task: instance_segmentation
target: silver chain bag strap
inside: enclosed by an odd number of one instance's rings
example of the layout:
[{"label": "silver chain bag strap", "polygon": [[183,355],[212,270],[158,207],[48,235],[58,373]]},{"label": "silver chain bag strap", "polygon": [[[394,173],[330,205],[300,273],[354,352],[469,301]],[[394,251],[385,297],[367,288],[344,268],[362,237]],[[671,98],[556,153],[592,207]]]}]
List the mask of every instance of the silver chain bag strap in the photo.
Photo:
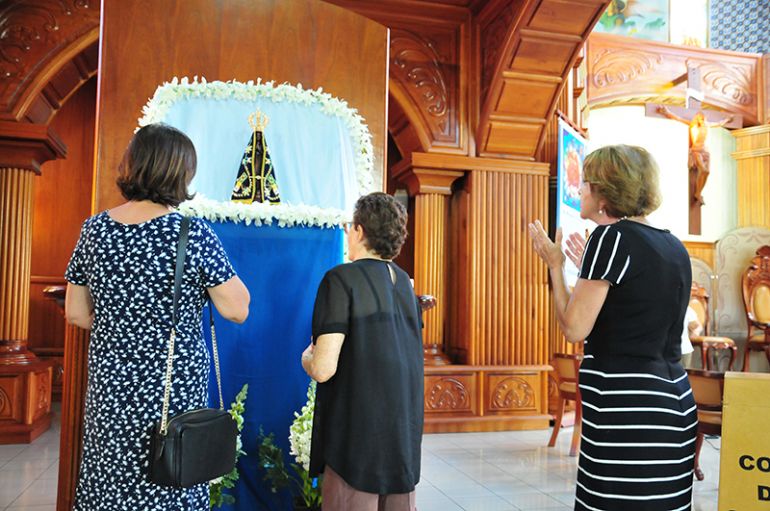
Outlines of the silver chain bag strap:
[{"label": "silver chain bag strap", "polygon": [[180,488],[187,488],[204,483],[230,473],[235,466],[236,444],[238,433],[236,422],[224,408],[219,360],[212,308],[213,304],[209,302],[209,314],[213,353],[219,396],[219,409],[206,408],[187,411],[169,419],[169,408],[172,386],[174,350],[177,337],[177,319],[190,222],[190,217],[183,217],[180,230],[175,269],[172,323],[166,367],[164,395],[161,420],[153,426],[150,443],[149,479],[158,485]]}]

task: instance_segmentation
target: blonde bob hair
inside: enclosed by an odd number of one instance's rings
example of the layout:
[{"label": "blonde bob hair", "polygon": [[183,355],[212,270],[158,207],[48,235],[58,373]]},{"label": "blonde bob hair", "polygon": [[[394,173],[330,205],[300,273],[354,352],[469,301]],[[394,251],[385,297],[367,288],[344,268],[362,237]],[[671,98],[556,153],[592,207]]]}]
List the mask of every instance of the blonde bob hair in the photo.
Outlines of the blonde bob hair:
[{"label": "blonde bob hair", "polygon": [[605,210],[609,216],[617,218],[647,215],[658,208],[661,203],[659,184],[659,170],[656,162],[647,150],[638,146],[622,145],[610,145],[598,149],[590,153],[584,161],[584,180],[591,188],[591,192],[597,194],[606,201]]}]

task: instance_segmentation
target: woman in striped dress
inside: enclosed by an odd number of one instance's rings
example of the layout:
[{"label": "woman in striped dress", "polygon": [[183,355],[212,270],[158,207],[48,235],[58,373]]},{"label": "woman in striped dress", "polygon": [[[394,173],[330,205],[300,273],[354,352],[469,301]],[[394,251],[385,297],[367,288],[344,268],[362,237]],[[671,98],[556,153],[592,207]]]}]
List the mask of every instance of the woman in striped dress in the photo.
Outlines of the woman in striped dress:
[{"label": "woman in striped dress", "polygon": [[644,217],[660,205],[657,164],[646,150],[638,147],[619,145],[600,148],[586,157],[581,195],[581,216],[598,224],[585,246],[579,279],[570,296],[563,275],[565,256],[561,249],[561,232],[557,232],[555,244],[549,240],[539,221],[529,226],[534,249],[549,267],[557,316],[568,342],[585,341],[585,357],[580,370],[579,384],[582,395],[583,424],[576,493],[575,510],[604,511],[690,511],[697,421],[696,408],[686,373],[680,363],[682,327],[691,285],[690,259],[681,242],[669,232],[650,226]]}]

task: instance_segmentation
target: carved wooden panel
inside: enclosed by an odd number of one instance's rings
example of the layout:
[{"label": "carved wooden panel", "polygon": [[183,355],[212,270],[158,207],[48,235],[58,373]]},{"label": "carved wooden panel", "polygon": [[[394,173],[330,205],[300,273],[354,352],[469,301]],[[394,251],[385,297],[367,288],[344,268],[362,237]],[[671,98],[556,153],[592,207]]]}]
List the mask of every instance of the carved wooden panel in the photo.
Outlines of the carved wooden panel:
[{"label": "carved wooden panel", "polygon": [[459,30],[433,30],[428,34],[424,27],[422,29],[410,28],[393,28],[391,32],[390,55],[390,78],[398,83],[408,95],[420,116],[420,123],[424,125],[431,135],[431,145],[458,147],[460,143],[458,121],[460,64],[459,66],[460,51]]},{"label": "carved wooden panel", "polygon": [[0,421],[10,420],[18,423],[23,417],[23,408],[21,402],[21,391],[22,387],[21,376],[17,375],[0,375]]},{"label": "carved wooden panel", "polygon": [[547,365],[520,365],[515,366],[497,365],[454,365],[450,366],[425,366],[425,432],[497,431],[519,429],[545,429],[550,418],[548,414],[548,371],[552,368]]},{"label": "carved wooden panel", "polygon": [[711,242],[706,242],[684,241],[683,243],[688,252],[691,257],[695,257],[701,259],[713,268],[715,255],[715,243]]},{"label": "carved wooden panel", "polygon": [[[44,105],[36,102],[37,96],[53,76],[77,55],[94,43],[98,37],[100,2],[92,0],[23,0],[14,2],[0,10],[0,116],[4,119],[18,119],[25,109],[38,110],[31,113],[31,122],[41,122],[40,116],[50,118],[50,112],[46,114]],[[56,91],[64,97],[73,89],[61,86],[73,77],[61,76],[62,83],[50,89],[46,95],[54,104],[57,100]],[[92,76],[96,68],[95,64],[91,70],[88,66],[81,66],[80,70],[87,76]],[[79,72],[76,66],[65,73]],[[89,55],[84,55],[83,63],[87,64]]]},{"label": "carved wooden panel", "polygon": [[538,390],[539,378],[538,374],[518,374],[512,375],[489,373],[487,377],[487,390],[486,411],[490,413],[509,412],[536,412],[539,408],[540,396]]},{"label": "carved wooden panel", "polygon": [[478,408],[476,393],[477,378],[474,374],[468,375],[448,375],[426,376],[425,381],[425,413],[474,414]]},{"label": "carved wooden panel", "polygon": [[589,105],[593,107],[612,104],[629,104],[649,102],[683,103],[685,95],[686,82],[673,86],[672,82],[687,71],[687,65],[700,69],[705,105],[740,114],[747,125],[757,124],[763,117],[765,92],[762,88],[761,58],[755,55],[675,45],[665,43],[594,33],[589,39],[587,45],[588,78],[587,83]]},{"label": "carved wooden panel", "polygon": [[28,391],[30,395],[27,402],[29,407],[29,413],[31,417],[30,423],[45,415],[50,411],[51,405],[51,396],[52,370],[50,367],[43,371],[35,372],[29,374],[30,384]]},{"label": "carved wooden panel", "polygon": [[[391,29],[389,83],[391,96],[390,101],[399,103],[399,109],[406,114],[420,141],[419,151],[464,154],[468,153],[468,113],[469,109],[468,84],[471,75],[470,54],[471,47],[470,30],[471,11],[460,2],[444,5],[440,2],[411,2],[407,4],[400,0],[325,0],[371,18]],[[400,148],[407,144],[400,142],[396,133],[404,127],[392,115],[388,120],[388,129],[396,138]]]}]

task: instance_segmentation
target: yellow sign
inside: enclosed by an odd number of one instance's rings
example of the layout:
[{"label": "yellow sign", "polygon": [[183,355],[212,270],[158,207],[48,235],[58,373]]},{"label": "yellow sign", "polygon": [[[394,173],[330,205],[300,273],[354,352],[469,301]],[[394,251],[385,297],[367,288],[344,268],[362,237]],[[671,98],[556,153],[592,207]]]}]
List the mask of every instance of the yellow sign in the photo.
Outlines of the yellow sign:
[{"label": "yellow sign", "polygon": [[723,403],[723,418],[720,467],[719,511],[770,511],[770,374],[727,372],[725,378],[725,383]]}]

